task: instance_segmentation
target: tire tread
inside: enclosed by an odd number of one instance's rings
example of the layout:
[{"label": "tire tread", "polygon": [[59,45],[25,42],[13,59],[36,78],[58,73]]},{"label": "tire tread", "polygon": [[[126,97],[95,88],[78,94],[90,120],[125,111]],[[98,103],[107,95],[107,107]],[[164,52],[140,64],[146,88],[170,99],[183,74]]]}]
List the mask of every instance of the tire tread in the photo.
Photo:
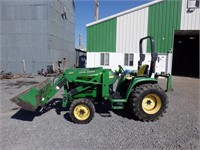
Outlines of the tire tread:
[{"label": "tire tread", "polygon": [[[155,121],[159,119],[163,116],[164,113],[166,113],[166,109],[168,108],[168,100],[167,96],[162,88],[157,85],[159,84],[153,84],[149,83],[147,84],[143,84],[138,86],[134,89],[133,90],[129,98],[129,103],[130,109],[135,116],[136,117],[140,120],[147,122],[150,121]],[[162,105],[161,106],[160,110],[155,114],[151,115],[144,112],[140,106],[143,98],[142,97],[141,95],[143,95],[144,98],[144,93],[152,92],[153,90],[155,93],[159,93],[161,100]]]},{"label": "tire tread", "polygon": [[[70,117],[71,118],[73,122],[80,124],[86,124],[90,122],[93,118],[95,113],[95,109],[94,105],[90,100],[86,99],[76,99],[78,100],[74,100],[71,104],[69,109],[69,113]],[[78,120],[74,115],[74,108],[79,104],[83,104],[87,106],[90,110],[90,117],[89,115],[88,119],[81,121],[83,120]]]}]

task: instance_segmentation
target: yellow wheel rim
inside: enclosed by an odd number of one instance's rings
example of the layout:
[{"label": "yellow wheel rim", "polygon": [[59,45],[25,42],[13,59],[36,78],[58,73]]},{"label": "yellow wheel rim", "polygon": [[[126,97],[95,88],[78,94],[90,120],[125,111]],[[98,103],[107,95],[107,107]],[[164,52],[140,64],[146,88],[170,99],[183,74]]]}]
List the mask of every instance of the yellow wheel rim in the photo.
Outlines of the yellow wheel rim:
[{"label": "yellow wheel rim", "polygon": [[88,119],[88,118],[90,115],[90,111],[88,107],[86,105],[80,104],[81,105],[77,105],[74,110],[73,113],[74,111],[74,115],[77,119],[82,121]]},{"label": "yellow wheel rim", "polygon": [[142,108],[145,113],[149,114],[153,114],[157,113],[160,109],[162,104],[161,105],[161,101],[160,97],[155,94],[150,94],[146,96],[142,101]]}]

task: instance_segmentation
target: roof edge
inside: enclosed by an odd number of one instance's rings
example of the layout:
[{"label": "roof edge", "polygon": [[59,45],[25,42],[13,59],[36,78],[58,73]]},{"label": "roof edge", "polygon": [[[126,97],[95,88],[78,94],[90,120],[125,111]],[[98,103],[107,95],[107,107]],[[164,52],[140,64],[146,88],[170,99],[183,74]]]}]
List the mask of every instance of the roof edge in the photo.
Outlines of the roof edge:
[{"label": "roof edge", "polygon": [[103,22],[117,17],[122,16],[131,12],[133,12],[144,8],[149,6],[165,1],[163,0],[155,0],[153,1],[142,5],[126,10],[127,11],[123,11],[119,13],[115,14],[111,16],[109,16],[105,18],[99,20],[86,24],[86,28],[87,27]]}]

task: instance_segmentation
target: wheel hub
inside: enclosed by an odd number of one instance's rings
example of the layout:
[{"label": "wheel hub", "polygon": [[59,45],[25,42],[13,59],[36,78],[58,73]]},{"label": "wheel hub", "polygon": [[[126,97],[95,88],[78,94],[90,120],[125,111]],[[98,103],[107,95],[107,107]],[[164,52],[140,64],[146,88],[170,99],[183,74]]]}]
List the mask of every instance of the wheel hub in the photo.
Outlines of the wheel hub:
[{"label": "wheel hub", "polygon": [[74,110],[74,116],[79,120],[85,120],[90,116],[90,112],[89,108],[85,105],[80,104],[82,105],[77,105]]},{"label": "wheel hub", "polygon": [[150,94],[146,96],[142,101],[142,107],[143,111],[147,113],[148,114],[154,114],[158,112],[160,110],[161,106],[161,101],[160,97],[155,94]]},{"label": "wheel hub", "polygon": [[148,106],[152,104],[151,100],[149,100],[146,102],[147,106]]}]

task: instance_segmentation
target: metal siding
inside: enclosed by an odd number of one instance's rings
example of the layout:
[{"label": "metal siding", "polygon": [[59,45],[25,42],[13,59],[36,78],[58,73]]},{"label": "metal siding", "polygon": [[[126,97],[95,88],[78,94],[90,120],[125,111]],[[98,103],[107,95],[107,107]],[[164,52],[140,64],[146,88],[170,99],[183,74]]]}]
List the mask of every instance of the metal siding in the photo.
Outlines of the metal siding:
[{"label": "metal siding", "polygon": [[0,35],[3,39],[0,48],[1,57],[0,64],[0,70],[3,70],[7,72],[22,73],[22,60],[25,60],[26,64],[26,69],[27,73],[36,73],[40,69],[46,69],[47,65],[49,65],[57,62],[58,58],[62,58],[65,57],[69,59],[68,63],[71,67],[75,64],[74,37],[74,12],[72,2],[72,0],[64,0],[63,2],[67,8],[67,14],[68,20],[63,20],[60,14],[63,10],[60,2],[55,1],[37,0],[38,1],[28,0],[26,2],[14,1],[4,1],[0,1],[0,7],[1,5],[0,14],[1,30]]},{"label": "metal siding", "polygon": [[181,30],[200,30],[200,10],[199,8],[194,10],[193,12],[188,13],[187,10],[187,0],[182,0],[181,18]]},{"label": "metal siding", "polygon": [[[120,52],[119,51],[118,44],[120,41],[120,39],[119,38],[116,38],[116,51]],[[121,20],[119,23],[118,20],[121,18],[117,18],[117,29],[118,29],[118,26],[120,26]],[[116,36],[118,37],[121,33],[120,34],[121,30],[119,31],[117,30],[117,35]]]},{"label": "metal siding", "polygon": [[[124,57],[125,57],[124,53],[120,53],[114,52],[116,53],[109,53],[109,66],[103,66],[104,68],[108,68],[114,70],[118,69],[118,64],[119,64],[124,68],[132,70],[137,70],[137,64],[140,58],[139,59],[139,54],[134,54],[134,59],[133,57],[134,62],[132,63],[135,65],[131,66],[125,66],[124,63]],[[102,66],[100,61],[101,59],[101,53],[99,52],[88,52],[87,55],[87,67],[97,67]],[[168,58],[168,56],[166,55],[159,55],[160,59],[160,62],[157,62],[156,68],[156,72],[159,72],[164,71],[165,73],[166,65],[166,61]],[[146,58],[145,59],[144,64],[150,64],[151,60],[151,54],[146,54]]]},{"label": "metal siding", "polygon": [[[88,29],[90,28],[87,28],[87,39],[90,39],[91,37],[91,33],[92,31]],[[87,45],[88,49],[92,49],[91,45],[92,47],[92,45],[90,40],[87,40]]]},{"label": "metal siding", "polygon": [[[48,44],[47,43],[47,5],[43,3],[39,6],[31,5],[31,6],[27,3],[19,4],[15,4],[15,1],[11,6],[7,0],[7,2],[3,1],[1,7],[1,12],[2,16],[0,21],[2,24],[2,30],[1,35],[4,39],[1,46],[0,51],[2,54],[1,58],[1,63],[0,70],[3,70],[7,72],[23,73],[22,60],[25,60],[26,66],[26,71],[29,73],[36,72],[40,69],[44,67],[48,62],[46,60]],[[40,67],[36,67],[38,62],[40,62]],[[39,13],[34,13],[37,12]]]},{"label": "metal siding", "polygon": [[[132,53],[130,52],[138,53],[139,51],[139,39],[147,35],[148,14],[148,8],[143,8],[145,9],[138,10],[117,18],[117,39],[116,48],[116,52],[123,53]],[[144,45],[146,45],[145,43]]]},{"label": "metal siding", "polygon": [[[65,67],[72,67],[75,63],[75,53],[74,49],[75,40],[75,36],[74,31],[75,33],[74,20],[74,8],[72,2],[72,0],[63,0],[62,2],[58,1],[49,1],[48,4],[49,4],[48,11],[49,16],[48,17],[48,44],[49,58],[51,62],[50,64],[52,64],[57,70],[57,63],[58,59],[63,60],[63,58],[66,58],[67,66]],[[66,8],[67,20],[66,20],[61,17],[61,13],[63,13],[63,4]]]},{"label": "metal siding", "polygon": [[[86,39],[89,39],[90,37],[90,30],[89,32],[88,28],[86,28],[86,33],[87,31],[86,38]],[[89,44],[89,41],[87,40],[86,42],[86,46],[90,45]]]},{"label": "metal siding", "polygon": [[87,55],[87,68],[96,67],[95,64],[95,54],[91,52],[88,52]]},{"label": "metal siding", "polygon": [[115,52],[116,46],[116,18],[110,20],[88,27],[87,28],[87,35],[88,33],[87,40],[87,51],[90,52]]},{"label": "metal siding", "polygon": [[[167,0],[163,2],[158,4],[153,5],[149,7],[149,18],[148,35],[154,36],[155,40],[155,47],[157,52],[163,54],[168,52],[173,46],[173,37],[174,31],[180,29],[180,19],[181,5],[181,1],[173,0]],[[150,49],[150,46],[148,43],[148,53]]]},{"label": "metal siding", "polygon": [[[130,28],[131,26],[129,33],[130,31],[130,35],[135,35],[134,34],[134,29],[133,31],[134,21],[132,15],[130,13]],[[130,52],[133,48],[131,44],[133,42],[131,38],[131,36],[129,38],[129,42],[130,42],[129,46]]]},{"label": "metal siding", "polygon": [[113,20],[113,24],[114,24],[116,25],[112,28],[113,32],[112,36],[113,44],[113,52],[116,52],[116,34],[117,28],[116,30],[117,26],[116,28],[117,24],[117,20],[115,20],[117,19]]}]

